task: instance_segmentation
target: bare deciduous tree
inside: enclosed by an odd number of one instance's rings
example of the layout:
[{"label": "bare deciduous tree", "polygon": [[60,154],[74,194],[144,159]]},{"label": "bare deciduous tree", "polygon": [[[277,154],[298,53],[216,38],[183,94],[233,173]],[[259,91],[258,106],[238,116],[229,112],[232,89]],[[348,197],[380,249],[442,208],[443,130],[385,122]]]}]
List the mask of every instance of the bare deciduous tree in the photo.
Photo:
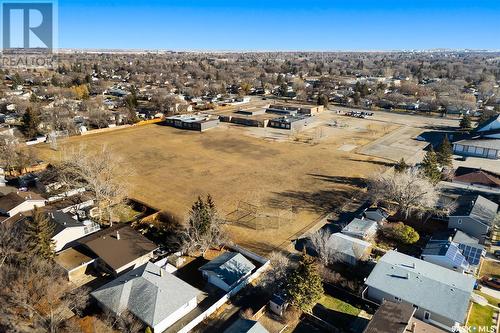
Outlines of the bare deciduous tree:
[{"label": "bare deciduous tree", "polygon": [[309,240],[310,238],[312,248],[317,254],[319,260],[322,264],[326,266],[331,263],[334,259],[334,254],[331,247],[328,244],[329,239],[331,234],[327,230],[321,229],[310,235]]},{"label": "bare deciduous tree", "polygon": [[263,287],[268,291],[272,293],[279,289],[279,288],[283,286],[290,271],[293,267],[291,260],[288,256],[281,252],[272,252],[269,258],[270,260],[270,268],[263,274],[260,282]]},{"label": "bare deciduous tree", "polygon": [[434,211],[438,200],[438,191],[432,183],[415,168],[411,168],[403,172],[398,172],[382,174],[376,176],[371,179],[369,183],[369,191],[372,199],[375,203],[384,202],[395,207],[398,212],[406,218],[411,214],[415,214],[422,215],[427,212]]},{"label": "bare deciduous tree", "polygon": [[4,168],[7,171],[12,171],[15,167],[17,163],[17,150],[18,146],[16,142],[14,137],[4,135],[0,135],[0,167]]},{"label": "bare deciduous tree", "polygon": [[0,270],[0,320],[5,326],[20,327],[34,327],[33,331],[45,331],[53,333],[63,331],[68,321],[68,311],[77,312],[85,306],[88,300],[88,294],[86,290],[71,291],[71,286],[64,277],[64,273],[50,262],[36,258],[31,258],[27,262],[7,265]]},{"label": "bare deciduous tree", "polygon": [[112,153],[105,145],[100,148],[92,152],[82,147],[65,155],[60,166],[60,174],[64,184],[73,189],[84,188],[91,194],[99,210],[101,223],[107,223],[111,224],[115,220],[118,213],[123,207],[124,202],[127,196],[127,189],[123,180],[127,176],[129,172],[119,158]]}]

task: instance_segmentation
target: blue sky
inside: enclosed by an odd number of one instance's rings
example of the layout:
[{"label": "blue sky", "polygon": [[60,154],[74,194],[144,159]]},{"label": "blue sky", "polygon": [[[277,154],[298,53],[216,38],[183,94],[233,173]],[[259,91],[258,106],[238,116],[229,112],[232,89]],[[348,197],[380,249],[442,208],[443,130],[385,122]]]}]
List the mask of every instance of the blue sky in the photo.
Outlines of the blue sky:
[{"label": "blue sky", "polygon": [[380,50],[446,48],[500,49],[500,0],[313,0],[256,0],[252,1],[224,0],[135,0],[110,1],[74,0],[59,0],[59,48],[102,48],[198,50]]}]

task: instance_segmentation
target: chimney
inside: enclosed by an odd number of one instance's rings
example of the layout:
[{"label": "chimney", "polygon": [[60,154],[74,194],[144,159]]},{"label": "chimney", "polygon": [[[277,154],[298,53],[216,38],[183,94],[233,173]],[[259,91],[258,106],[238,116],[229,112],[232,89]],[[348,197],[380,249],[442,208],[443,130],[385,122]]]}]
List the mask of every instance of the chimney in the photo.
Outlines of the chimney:
[{"label": "chimney", "polygon": [[411,327],[411,332],[414,333],[416,332],[416,325],[417,327],[416,322],[412,322]]},{"label": "chimney", "polygon": [[116,233],[116,239],[119,240],[120,240],[120,235],[118,230]]},{"label": "chimney", "polygon": [[163,277],[164,273],[163,274],[163,269],[160,268],[160,276]]}]

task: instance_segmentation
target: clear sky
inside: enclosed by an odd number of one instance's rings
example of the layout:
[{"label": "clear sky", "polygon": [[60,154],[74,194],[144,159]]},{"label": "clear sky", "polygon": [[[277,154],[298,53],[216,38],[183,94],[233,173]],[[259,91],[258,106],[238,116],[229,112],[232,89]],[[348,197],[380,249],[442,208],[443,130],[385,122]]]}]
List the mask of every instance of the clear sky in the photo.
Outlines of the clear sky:
[{"label": "clear sky", "polygon": [[154,0],[150,1],[142,0],[59,0],[59,48],[104,48],[194,50],[366,50],[427,49],[440,48],[500,49],[500,0],[301,0]]}]

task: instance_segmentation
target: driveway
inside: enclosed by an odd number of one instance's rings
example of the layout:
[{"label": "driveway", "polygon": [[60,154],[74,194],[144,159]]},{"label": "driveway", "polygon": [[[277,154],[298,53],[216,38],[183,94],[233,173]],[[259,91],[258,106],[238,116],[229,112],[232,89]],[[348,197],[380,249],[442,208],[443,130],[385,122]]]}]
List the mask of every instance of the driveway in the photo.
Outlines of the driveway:
[{"label": "driveway", "polygon": [[481,285],[481,289],[480,291],[488,295],[496,298],[500,300],[500,291],[498,290],[493,289],[483,285]]}]

